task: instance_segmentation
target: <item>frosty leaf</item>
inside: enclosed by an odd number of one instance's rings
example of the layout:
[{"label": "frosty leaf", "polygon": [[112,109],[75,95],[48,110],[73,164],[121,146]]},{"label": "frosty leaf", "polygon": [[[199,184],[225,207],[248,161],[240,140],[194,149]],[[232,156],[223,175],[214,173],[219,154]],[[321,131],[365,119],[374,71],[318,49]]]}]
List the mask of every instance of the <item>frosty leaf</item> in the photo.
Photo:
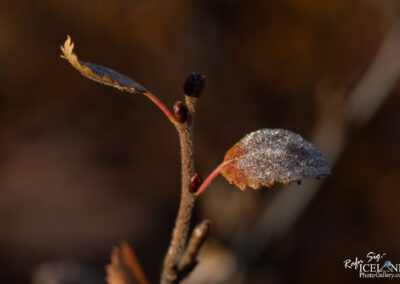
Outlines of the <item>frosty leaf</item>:
[{"label": "frosty leaf", "polygon": [[132,79],[113,70],[102,66],[78,60],[77,55],[73,52],[74,44],[69,36],[62,47],[61,45],[61,50],[63,54],[61,57],[65,59],[76,69],[84,76],[95,81],[100,83],[118,88],[121,91],[126,91],[132,93],[141,93],[146,92],[146,89]]},{"label": "frosty leaf", "polygon": [[288,184],[293,181],[299,182],[305,178],[317,178],[330,174],[330,169],[325,159],[321,157],[320,153],[317,148],[310,143],[306,141],[299,135],[283,129],[261,129],[247,135],[237,143],[226,153],[223,165],[221,168],[221,174],[231,183],[233,183],[243,190],[248,186],[258,190],[261,187],[271,187],[277,182]]}]

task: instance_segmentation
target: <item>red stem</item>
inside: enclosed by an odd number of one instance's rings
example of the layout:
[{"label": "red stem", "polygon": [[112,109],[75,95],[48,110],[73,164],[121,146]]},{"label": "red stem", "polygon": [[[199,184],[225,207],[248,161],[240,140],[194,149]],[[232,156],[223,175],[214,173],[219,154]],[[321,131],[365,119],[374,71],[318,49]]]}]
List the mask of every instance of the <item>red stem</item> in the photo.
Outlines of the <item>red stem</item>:
[{"label": "red stem", "polygon": [[211,183],[218,175],[220,173],[221,169],[227,163],[222,163],[207,177],[201,185],[198,190],[195,194],[196,196],[200,196],[207,188]]},{"label": "red stem", "polygon": [[155,95],[150,92],[144,92],[143,94],[159,107],[161,110],[174,125],[177,125],[178,123],[177,121],[171,112],[165,105],[165,104],[158,99]]}]

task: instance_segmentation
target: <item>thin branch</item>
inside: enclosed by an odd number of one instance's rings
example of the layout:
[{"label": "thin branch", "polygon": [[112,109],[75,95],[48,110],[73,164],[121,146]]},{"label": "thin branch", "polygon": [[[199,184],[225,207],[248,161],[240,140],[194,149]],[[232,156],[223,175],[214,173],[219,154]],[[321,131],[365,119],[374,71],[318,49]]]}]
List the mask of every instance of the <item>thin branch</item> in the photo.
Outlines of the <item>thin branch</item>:
[{"label": "thin branch", "polygon": [[[143,94],[159,107],[176,128],[179,134],[180,140],[182,168],[182,179],[181,200],[177,218],[173,232],[171,243],[164,261],[164,266],[161,279],[161,283],[175,283],[179,282],[180,271],[177,270],[179,262],[185,250],[192,213],[196,196],[188,190],[194,171],[193,146],[193,123],[197,99],[200,95],[204,87],[205,81],[205,76],[195,72],[191,73],[186,80],[184,85],[185,97],[185,106],[180,107],[175,104],[176,111],[174,110],[175,117],[167,107],[153,94],[132,79],[112,69],[100,65],[78,60],[78,56],[73,52],[74,44],[69,36],[61,48],[62,53],[61,57],[67,61],[84,76],[99,83],[115,87],[119,90],[137,94]],[[124,249],[115,248],[112,254],[112,264],[107,266],[107,271],[109,275],[108,281],[113,284],[131,283],[129,276],[123,264],[123,257]],[[132,265],[132,269],[136,277],[142,281],[141,284],[148,283],[133,252],[127,244],[123,245],[126,251],[125,256]]]},{"label": "thin branch", "polygon": [[189,192],[189,186],[191,178],[194,173],[194,169],[193,134],[193,123],[195,112],[196,98],[185,96],[185,100],[188,111],[188,118],[186,123],[177,124],[176,127],[178,131],[180,139],[182,170],[182,178],[181,199],[178,214],[172,236],[172,239],[164,261],[164,265],[161,278],[161,284],[176,283],[179,281],[179,275],[178,266],[187,242],[189,228],[193,209],[196,196]]}]

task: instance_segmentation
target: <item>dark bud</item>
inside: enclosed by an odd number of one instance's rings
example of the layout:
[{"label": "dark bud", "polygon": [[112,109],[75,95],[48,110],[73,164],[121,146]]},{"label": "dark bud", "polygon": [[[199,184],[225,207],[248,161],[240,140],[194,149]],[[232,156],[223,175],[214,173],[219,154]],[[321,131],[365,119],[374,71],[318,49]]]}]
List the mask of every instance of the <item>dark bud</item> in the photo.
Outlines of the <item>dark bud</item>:
[{"label": "dark bud", "polygon": [[187,111],[186,106],[181,102],[183,101],[178,101],[174,104],[173,109],[173,111],[175,119],[179,122],[182,123],[186,122],[187,118]]},{"label": "dark bud", "polygon": [[189,191],[192,193],[196,193],[203,181],[202,180],[201,176],[197,173],[195,173],[191,179],[189,186]]},{"label": "dark bud", "polygon": [[204,89],[206,76],[196,72],[192,72],[187,78],[184,84],[184,90],[185,94],[194,97],[198,98],[201,94],[203,90]]}]

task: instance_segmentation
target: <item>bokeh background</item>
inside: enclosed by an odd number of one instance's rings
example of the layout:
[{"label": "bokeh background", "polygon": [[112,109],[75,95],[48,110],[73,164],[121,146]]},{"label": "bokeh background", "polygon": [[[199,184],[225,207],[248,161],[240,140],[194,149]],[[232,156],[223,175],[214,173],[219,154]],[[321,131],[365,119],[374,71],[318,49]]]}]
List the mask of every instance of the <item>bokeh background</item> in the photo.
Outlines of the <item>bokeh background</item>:
[{"label": "bokeh background", "polygon": [[122,93],[84,78],[61,58],[59,47],[69,33],[76,44],[76,51],[81,59],[110,67],[130,76],[155,93],[169,106],[181,98],[183,81],[192,70],[207,74],[207,85],[199,103],[195,132],[196,166],[204,178],[214,169],[229,148],[247,133],[262,128],[284,128],[300,134],[317,145],[332,167],[332,175],[323,180],[269,190],[242,192],[219,177],[198,201],[194,223],[206,217],[212,220],[212,233],[202,253],[199,267],[185,283],[361,283],[355,270],[344,269],[344,259],[364,258],[368,252],[385,253],[393,263],[400,263],[399,185],[400,167],[400,103],[398,78],[400,71],[400,47],[399,8],[396,0],[292,0],[246,1],[207,0],[187,1],[116,0],[20,1],[1,0],[0,8],[0,283],[104,283],[104,265],[108,263],[111,248],[126,239],[133,247],[150,279],[157,284],[163,257],[168,245],[179,200],[180,172],[179,147],[176,132],[161,112],[143,96]]}]

